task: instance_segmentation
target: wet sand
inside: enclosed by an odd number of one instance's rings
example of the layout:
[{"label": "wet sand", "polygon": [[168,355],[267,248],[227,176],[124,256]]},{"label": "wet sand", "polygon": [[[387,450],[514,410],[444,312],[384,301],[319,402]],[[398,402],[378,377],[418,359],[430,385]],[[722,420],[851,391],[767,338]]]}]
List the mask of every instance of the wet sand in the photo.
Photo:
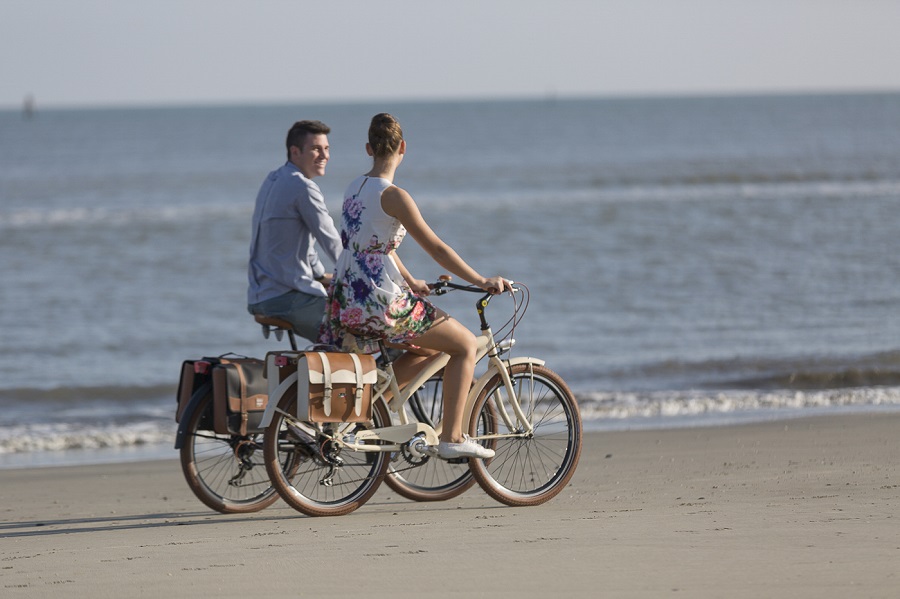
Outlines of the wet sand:
[{"label": "wet sand", "polygon": [[552,502],[534,508],[508,508],[493,501],[477,487],[449,502],[422,504],[402,499],[384,485],[367,505],[350,515],[336,518],[307,518],[280,503],[252,515],[221,515],[208,510],[190,493],[175,459],[156,462],[0,471],[0,597],[244,597],[248,596],[431,597],[900,597],[900,413],[817,417],[741,426],[587,434],[579,468],[570,486]]}]

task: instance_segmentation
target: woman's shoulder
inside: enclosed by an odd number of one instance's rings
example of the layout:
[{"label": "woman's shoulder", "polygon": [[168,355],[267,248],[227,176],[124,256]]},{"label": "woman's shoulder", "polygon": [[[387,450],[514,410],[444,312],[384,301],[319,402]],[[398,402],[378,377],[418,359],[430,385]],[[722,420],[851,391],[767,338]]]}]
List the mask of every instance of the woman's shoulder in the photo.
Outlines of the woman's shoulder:
[{"label": "woman's shoulder", "polygon": [[387,180],[383,180],[386,184],[383,194],[392,197],[400,198],[412,201],[412,197],[407,190]]},{"label": "woman's shoulder", "polygon": [[395,217],[399,217],[403,214],[408,213],[417,212],[416,203],[410,194],[404,189],[393,184],[392,186],[384,190],[381,196],[381,201],[382,209],[388,214]]}]

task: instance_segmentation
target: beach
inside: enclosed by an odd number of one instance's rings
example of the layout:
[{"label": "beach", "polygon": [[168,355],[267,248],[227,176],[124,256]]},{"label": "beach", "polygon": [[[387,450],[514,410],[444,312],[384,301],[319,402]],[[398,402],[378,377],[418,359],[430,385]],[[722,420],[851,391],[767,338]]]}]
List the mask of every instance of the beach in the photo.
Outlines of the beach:
[{"label": "beach", "polygon": [[495,503],[476,486],[461,497],[442,503],[414,503],[399,497],[384,484],[368,504],[346,517],[308,518],[279,503],[251,515],[223,515],[207,510],[189,491],[176,460],[0,471],[3,522],[0,526],[0,582],[3,597],[221,597],[266,596],[467,597],[896,597],[900,591],[900,527],[895,517],[900,491],[900,414],[831,415],[731,426],[591,433],[586,435],[580,465],[569,487],[551,502],[534,508],[511,508]]}]

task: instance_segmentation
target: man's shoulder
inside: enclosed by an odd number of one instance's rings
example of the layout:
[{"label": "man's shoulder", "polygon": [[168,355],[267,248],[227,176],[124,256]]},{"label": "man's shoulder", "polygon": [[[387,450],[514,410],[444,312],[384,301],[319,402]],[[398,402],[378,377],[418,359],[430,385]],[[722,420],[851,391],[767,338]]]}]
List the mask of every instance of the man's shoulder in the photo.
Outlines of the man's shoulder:
[{"label": "man's shoulder", "polygon": [[286,164],[272,173],[273,180],[276,186],[281,188],[285,193],[305,197],[312,196],[321,197],[321,190],[315,182],[307,178],[298,170],[290,164]]},{"label": "man's shoulder", "polygon": [[320,189],[316,183],[312,180],[307,178],[299,171],[294,171],[290,173],[290,178],[293,184],[307,189],[316,193],[320,193]]}]

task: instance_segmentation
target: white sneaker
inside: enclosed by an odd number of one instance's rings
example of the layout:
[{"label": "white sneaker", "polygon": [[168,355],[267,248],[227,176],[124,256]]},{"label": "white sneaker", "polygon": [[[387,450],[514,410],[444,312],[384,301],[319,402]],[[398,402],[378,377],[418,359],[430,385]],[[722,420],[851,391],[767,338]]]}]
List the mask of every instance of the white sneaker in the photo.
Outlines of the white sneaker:
[{"label": "white sneaker", "polygon": [[485,459],[494,457],[495,451],[483,446],[468,437],[468,435],[464,435],[464,442],[460,443],[450,443],[441,441],[438,446],[438,457],[445,459],[468,458],[476,458]]}]

